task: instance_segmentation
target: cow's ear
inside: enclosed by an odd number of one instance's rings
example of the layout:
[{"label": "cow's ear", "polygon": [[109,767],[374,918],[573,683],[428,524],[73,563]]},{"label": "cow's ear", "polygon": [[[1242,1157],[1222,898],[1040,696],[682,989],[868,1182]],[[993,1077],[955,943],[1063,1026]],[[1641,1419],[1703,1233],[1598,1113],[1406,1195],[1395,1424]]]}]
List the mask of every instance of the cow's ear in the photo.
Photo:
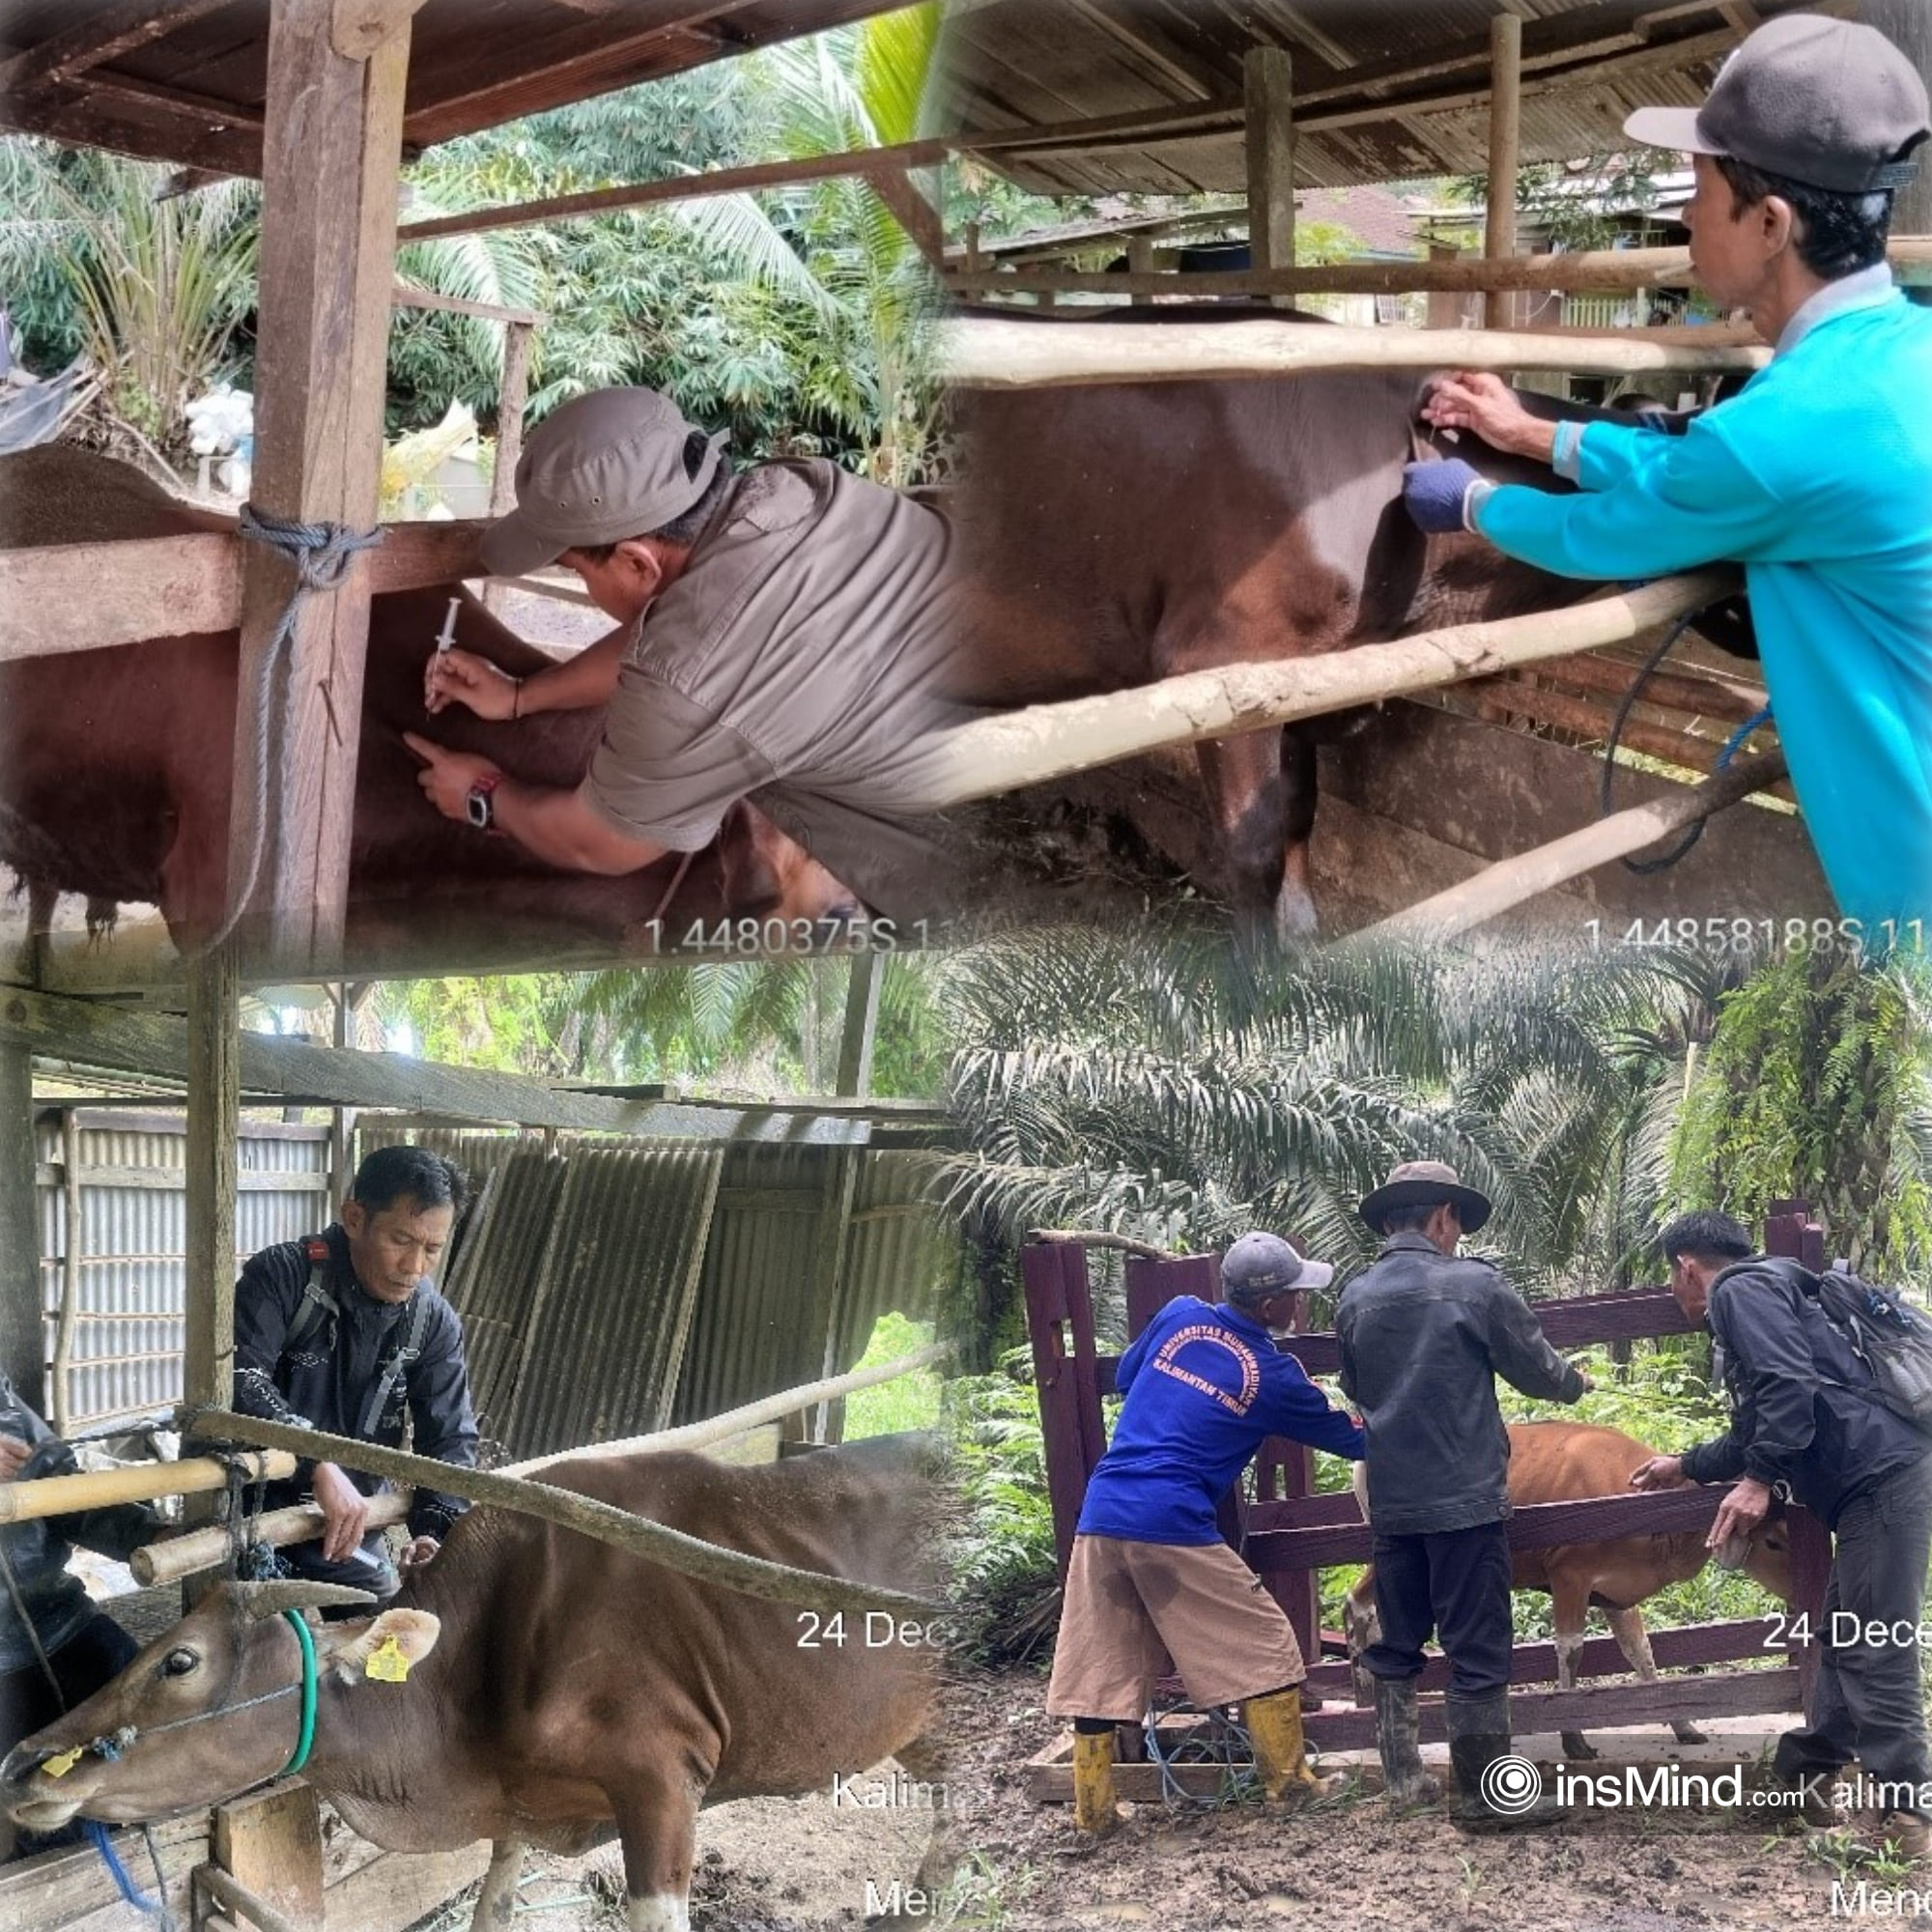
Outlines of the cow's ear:
[{"label": "cow's ear", "polygon": [[360,1627],[350,1625],[329,1627],[340,1632],[339,1639],[327,1645],[327,1662],[338,1677],[349,1683],[365,1676],[393,1683],[406,1680],[409,1670],[432,1651],[440,1634],[440,1618],[426,1611],[399,1607],[385,1610]]}]

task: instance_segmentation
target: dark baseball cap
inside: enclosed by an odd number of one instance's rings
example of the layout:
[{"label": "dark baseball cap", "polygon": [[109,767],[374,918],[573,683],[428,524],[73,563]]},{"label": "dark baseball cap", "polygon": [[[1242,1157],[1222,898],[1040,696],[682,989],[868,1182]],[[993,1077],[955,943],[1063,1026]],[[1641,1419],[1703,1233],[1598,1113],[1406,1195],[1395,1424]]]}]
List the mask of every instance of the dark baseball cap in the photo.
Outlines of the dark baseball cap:
[{"label": "dark baseball cap", "polygon": [[1321,1291],[1332,1283],[1333,1265],[1302,1257],[1286,1239],[1260,1231],[1241,1236],[1230,1246],[1221,1263],[1221,1278],[1225,1292],[1250,1299],[1287,1291]]},{"label": "dark baseball cap", "polygon": [[1931,130],[1926,85],[1905,55],[1884,35],[1867,25],[1804,14],[1782,15],[1754,30],[1725,63],[1701,108],[1652,107],[1636,110],[1625,121],[1625,133],[1646,145],[1712,156],[1725,156],[1799,184],[1847,194],[1894,189],[1916,178],[1918,163],[1909,154]]},{"label": "dark baseball cap", "polygon": [[664,527],[698,501],[714,478],[727,432],[712,437],[695,474],[685,469],[686,442],[697,432],[667,396],[647,387],[618,387],[586,392],[558,408],[533,431],[518,462],[515,478],[517,507],[484,532],[481,549],[486,567],[497,576],[519,576],[554,562],[568,549],[617,542]]}]

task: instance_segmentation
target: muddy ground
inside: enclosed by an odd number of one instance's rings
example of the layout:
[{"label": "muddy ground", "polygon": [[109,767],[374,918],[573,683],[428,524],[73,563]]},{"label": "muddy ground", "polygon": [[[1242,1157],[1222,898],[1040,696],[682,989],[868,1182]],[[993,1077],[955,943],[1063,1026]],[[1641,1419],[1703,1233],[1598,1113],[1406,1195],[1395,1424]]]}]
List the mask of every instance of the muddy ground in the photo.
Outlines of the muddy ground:
[{"label": "muddy ground", "polygon": [[[1440,1815],[1390,1822],[1379,1797],[1344,1797],[1285,1820],[1246,1807],[1231,1811],[1175,1811],[1143,1804],[1117,1837],[1088,1850],[1075,1845],[1067,1807],[1037,1804],[1027,1794],[1023,1763],[1061,1731],[1043,1713],[1045,1679],[1029,1671],[971,1677],[954,1687],[952,1730],[960,1750],[949,1783],[952,1826],[968,1855],[959,1887],[968,1909],[955,1920],[1016,1932],[1065,1932],[1093,1926],[1146,1925],[1172,1932],[1308,1925],[1329,1932],[1504,1927],[1504,1932],[1741,1932],[1833,1923],[1833,1849],[1795,1832],[1782,1837],[1728,1813],[1599,1814],[1580,1824],[1489,1838],[1463,1837]],[[1926,1876],[1866,1868],[1847,1875],[1848,1888],[1861,1876],[1875,1889],[1932,1884]]]}]

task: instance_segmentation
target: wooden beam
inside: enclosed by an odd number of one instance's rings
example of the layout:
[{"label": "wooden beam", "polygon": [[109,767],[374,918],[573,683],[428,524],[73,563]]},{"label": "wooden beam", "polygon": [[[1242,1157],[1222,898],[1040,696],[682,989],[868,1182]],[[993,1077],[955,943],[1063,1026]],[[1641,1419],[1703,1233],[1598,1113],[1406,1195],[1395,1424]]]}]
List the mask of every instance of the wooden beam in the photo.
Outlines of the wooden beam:
[{"label": "wooden beam", "polygon": [[67,144],[97,148],[221,176],[259,174],[262,141],[253,129],[194,124],[152,101],[126,95],[98,93],[77,83],[47,84],[42,91],[30,93],[0,89],[0,129],[39,135]]},{"label": "wooden beam", "polygon": [[89,16],[42,39],[38,43],[0,63],[0,96],[25,92],[49,81],[67,79],[169,35],[184,26],[232,4],[232,0],[112,0],[112,4],[96,9]]},{"label": "wooden beam", "polygon": [[522,450],[532,346],[531,328],[527,325],[513,324],[506,326],[499,384],[497,442],[489,507],[493,519],[506,515],[515,505],[515,475]]},{"label": "wooden beam", "polygon": [[[212,532],[0,552],[0,662],[140,642],[158,637],[213,634],[239,628],[242,612],[243,545],[236,535]],[[373,595],[484,577],[479,544],[488,520],[388,524],[384,542],[355,565]]]},{"label": "wooden beam", "polygon": [[[646,1136],[838,1146],[867,1143],[874,1122],[781,1103],[708,1103],[625,1098],[564,1090],[510,1074],[313,1045],[304,1040],[243,1032],[239,1037],[239,1078],[220,1068],[220,1091],[241,1094],[276,1095],[289,1104],[346,1105],[461,1120]],[[204,1161],[194,1142],[196,1102],[217,1076],[209,1060],[216,1035],[204,1015],[223,992],[207,962],[190,982],[190,1018],[19,989],[0,997],[0,1041],[72,1065],[106,1066],[178,1081],[190,1075],[188,1169],[191,1187]],[[219,1264],[223,1276],[232,1273],[235,1250],[231,1232]]]},{"label": "wooden beam", "polygon": [[547,319],[540,312],[456,298],[433,291],[413,288],[399,283],[392,291],[393,306],[454,313],[527,327],[537,326]]},{"label": "wooden beam", "polygon": [[[1271,44],[1251,47],[1243,57],[1244,101],[1244,138],[1251,266],[1264,273],[1294,267],[1293,156],[1294,145],[1293,69],[1289,51]],[[1287,298],[1273,298],[1278,306]]]},{"label": "wooden beam", "polygon": [[1634,373],[1684,368],[1707,373],[1749,372],[1769,359],[1767,349],[1654,343],[1612,333],[1591,338],[1481,330],[1296,326],[1276,321],[1178,322],[1129,330],[1104,323],[1057,323],[1051,327],[981,316],[939,325],[939,374],[953,385],[1003,390],[1122,383],[1221,381],[1283,377],[1321,371],[1559,368],[1583,373]]},{"label": "wooden beam", "polygon": [[1714,813],[1769,789],[1787,775],[1783,753],[1774,753],[1736,763],[1680,795],[1619,811],[1523,855],[1500,863],[1357,935],[1352,943],[1420,943],[1443,940],[1475,929],[1543,892],[1552,890],[1619,858],[1640,852]]},{"label": "wooden beam", "polygon": [[85,91],[88,96],[105,95],[128,98],[171,115],[194,121],[200,125],[248,129],[259,138],[265,124],[261,110],[137,76],[95,71],[86,78]]},{"label": "wooden beam", "polygon": [[847,991],[835,1090],[840,1096],[867,1097],[870,1092],[872,1060],[884,962],[880,954],[869,949],[853,956]]},{"label": "wooden beam", "polygon": [[46,1416],[56,1435],[67,1435],[71,1423],[70,1383],[73,1345],[82,1296],[82,1257],[84,1250],[83,1172],[80,1159],[80,1122],[78,1109],[67,1109],[61,1116],[63,1244],[60,1307],[53,1352]]},{"label": "wooden beam", "polygon": [[[1489,126],[1489,157],[1484,247],[1485,257],[1492,262],[1514,257],[1517,238],[1517,198],[1520,147],[1522,21],[1517,14],[1504,13],[1491,21],[1491,81]],[[1514,326],[1518,306],[1509,292],[1492,287],[1485,297],[1485,324],[1499,330]]]},{"label": "wooden beam", "polygon": [[[367,529],[377,523],[386,349],[394,270],[397,196],[410,36],[408,9],[365,60],[346,57],[335,48],[336,0],[271,0],[263,202],[253,502],[273,517]],[[285,648],[280,687],[291,695],[278,716],[245,700],[237,706],[229,903],[250,909],[249,937],[278,968],[327,971],[339,952],[345,918],[370,588],[368,571],[352,571],[339,588],[310,591],[301,601],[286,647],[276,638],[298,577],[290,558],[252,544],[243,565],[240,691],[256,692],[264,658]],[[270,756],[266,824],[255,808],[258,761],[265,741]]]},{"label": "wooden beam", "polygon": [[889,166],[867,171],[865,179],[915,245],[923,260],[935,269],[945,266],[943,225],[939,211],[913,181],[907,168]]},{"label": "wooden beam", "polygon": [[[1472,256],[1451,261],[1338,264],[1264,272],[1250,270],[1143,274],[955,269],[947,271],[944,285],[956,293],[978,295],[1083,293],[1123,298],[1134,292],[1191,298],[1266,295],[1485,292],[1491,289],[1630,292],[1689,285],[1693,281],[1688,248],[1654,248],[1519,256],[1498,263]],[[1932,237],[1894,236],[1887,250],[1894,270],[1932,270]]]},{"label": "wooden beam", "polygon": [[283,1779],[267,1788],[214,1807],[211,1848],[213,1862],[240,1885],[298,1927],[321,1928],[325,1917],[323,1841],[318,1794],[314,1787],[298,1779]]},{"label": "wooden beam", "polygon": [[1714,570],[1656,582],[1627,593],[1510,619],[1463,625],[1298,660],[1229,666],[1094,696],[1037,705],[955,727],[949,735],[928,803],[935,810],[1041,782],[1163,748],[1205,742],[1490,674],[1506,667],[1626,639],[1709,603],[1736,585],[1732,572]]},{"label": "wooden beam", "polygon": [[0,1041],[0,1366],[29,1405],[43,1416],[48,1409],[44,1388],[45,1351],[41,1276],[40,1216],[37,1191],[31,1050],[12,1038]]},{"label": "wooden beam", "polygon": [[944,139],[927,139],[838,154],[756,163],[483,209],[407,223],[397,234],[401,243],[440,237],[515,227],[640,207],[853,176],[868,176],[880,169],[924,167],[942,162],[955,144]]}]

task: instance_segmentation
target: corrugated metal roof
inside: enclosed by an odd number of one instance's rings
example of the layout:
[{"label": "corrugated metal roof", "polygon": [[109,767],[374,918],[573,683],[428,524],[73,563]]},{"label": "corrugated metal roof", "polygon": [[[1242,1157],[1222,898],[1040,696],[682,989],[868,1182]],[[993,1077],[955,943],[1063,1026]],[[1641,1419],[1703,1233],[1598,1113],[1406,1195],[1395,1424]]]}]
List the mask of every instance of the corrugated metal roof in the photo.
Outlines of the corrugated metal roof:
[{"label": "corrugated metal roof", "polygon": [[[1258,43],[1288,47],[1294,66],[1297,185],[1333,186],[1487,171],[1487,37],[1492,19],[1507,11],[1525,18],[1521,156],[1527,161],[1575,158],[1622,146],[1621,122],[1636,105],[1700,103],[1724,51],[1744,36],[1718,1],[1666,8],[1657,0],[1255,0],[1239,9],[1195,0],[992,0],[950,19],[944,54],[952,89],[945,125],[970,130],[1048,126],[1163,108],[1240,101],[1243,53]],[[1225,117],[1210,129],[1161,142],[1131,141],[1080,153],[988,153],[988,163],[1042,193],[1244,191],[1246,167],[1237,120]],[[1804,0],[1757,0],[1756,14],[1767,18]]]}]

